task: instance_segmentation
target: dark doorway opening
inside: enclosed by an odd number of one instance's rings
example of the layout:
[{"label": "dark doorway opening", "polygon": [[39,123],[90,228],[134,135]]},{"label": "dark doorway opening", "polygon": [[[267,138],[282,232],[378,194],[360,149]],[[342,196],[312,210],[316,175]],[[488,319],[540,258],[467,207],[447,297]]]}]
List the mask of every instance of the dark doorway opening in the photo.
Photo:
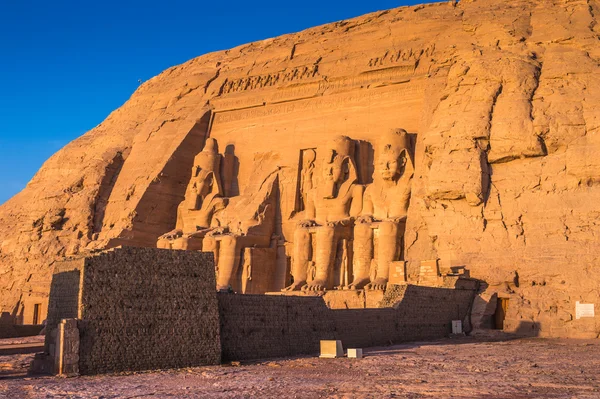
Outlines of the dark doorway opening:
[{"label": "dark doorway opening", "polygon": [[496,309],[494,316],[495,329],[504,330],[504,323],[507,311],[509,299],[507,298],[497,298]]},{"label": "dark doorway opening", "polygon": [[33,325],[37,325],[40,324],[41,308],[41,304],[34,304],[33,317]]}]

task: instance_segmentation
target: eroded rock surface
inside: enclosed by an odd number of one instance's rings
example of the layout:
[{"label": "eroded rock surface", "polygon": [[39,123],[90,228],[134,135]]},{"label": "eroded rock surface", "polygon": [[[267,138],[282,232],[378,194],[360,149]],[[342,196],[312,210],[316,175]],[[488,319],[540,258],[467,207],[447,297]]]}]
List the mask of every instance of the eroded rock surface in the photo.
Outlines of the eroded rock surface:
[{"label": "eroded rock surface", "polygon": [[[436,259],[445,267],[465,266],[473,277],[486,282],[473,310],[474,325],[490,325],[498,297],[508,299],[505,330],[528,328],[541,335],[597,337],[600,332],[600,317],[575,319],[575,302],[594,303],[600,298],[598,256],[600,181],[600,25],[600,0],[462,0],[384,11],[206,55],[170,69],[142,85],[125,105],[112,113],[103,123],[52,156],[23,191],[0,207],[0,305],[3,312],[25,319],[32,304],[42,302],[48,291],[53,261],[63,256],[118,245],[155,246],[159,237],[176,228],[178,207],[185,198],[195,159],[211,136],[220,145],[223,198],[244,198],[245,192],[260,192],[261,184],[276,169],[278,190],[266,190],[279,198],[272,243],[277,259],[273,286],[282,287],[289,283],[289,264],[294,244],[294,233],[312,185],[312,175],[321,172],[310,160],[319,160],[318,149],[337,135],[347,136],[356,143],[357,183],[366,186],[373,183],[374,143],[390,129],[405,129],[414,139],[414,166],[402,245],[408,281],[418,279],[420,261]],[[236,215],[229,215],[228,227],[236,223]],[[242,270],[239,259],[229,262]]]}]

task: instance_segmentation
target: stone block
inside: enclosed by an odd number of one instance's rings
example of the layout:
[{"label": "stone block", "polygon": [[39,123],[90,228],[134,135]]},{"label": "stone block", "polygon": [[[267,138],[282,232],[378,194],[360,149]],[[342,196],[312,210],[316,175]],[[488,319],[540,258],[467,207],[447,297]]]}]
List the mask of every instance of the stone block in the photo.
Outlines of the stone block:
[{"label": "stone block", "polygon": [[361,359],[363,356],[363,352],[362,348],[349,348],[347,351],[347,356],[348,358],[352,358]]},{"label": "stone block", "polygon": [[405,284],[407,280],[406,275],[406,261],[395,261],[390,264],[389,280],[388,283],[397,285],[400,284]]},{"label": "stone block", "polygon": [[55,363],[55,367],[54,371],[57,375],[71,377],[79,374],[79,354],[80,344],[79,331],[76,319],[62,319],[58,327],[58,333],[56,337],[55,351],[55,355],[54,359]]},{"label": "stone block", "polygon": [[320,343],[321,352],[320,354],[320,358],[336,358],[343,357],[344,355],[342,344],[341,340],[321,340]]},{"label": "stone block", "polygon": [[420,265],[419,274],[419,285],[431,286],[435,286],[439,284],[439,271],[438,260],[428,260],[424,261],[421,261]]},{"label": "stone block", "polygon": [[460,320],[453,320],[452,323],[452,334],[461,334],[463,333],[462,326],[462,321]]}]

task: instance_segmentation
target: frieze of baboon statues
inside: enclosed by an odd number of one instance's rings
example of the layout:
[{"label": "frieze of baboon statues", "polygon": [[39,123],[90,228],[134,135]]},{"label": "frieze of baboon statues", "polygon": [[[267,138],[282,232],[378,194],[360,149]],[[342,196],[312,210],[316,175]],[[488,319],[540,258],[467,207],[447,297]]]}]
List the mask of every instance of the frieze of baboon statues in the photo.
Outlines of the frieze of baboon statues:
[{"label": "frieze of baboon statues", "polygon": [[[308,149],[300,150],[297,177],[297,195],[292,204],[295,210],[289,217],[293,227],[286,236],[282,229],[281,204],[284,199],[280,189],[280,167],[264,170],[260,166],[264,159],[255,156],[252,177],[241,194],[227,197],[223,182],[231,181],[238,176],[222,176],[224,169],[231,173],[235,169],[224,165],[226,158],[219,154],[216,140],[208,138],[203,150],[196,156],[185,198],[178,207],[176,228],[158,239],[157,247],[171,249],[213,251],[216,260],[217,288],[240,290],[244,252],[256,248],[272,248],[273,257],[277,256],[277,264],[289,265],[287,287],[272,287],[286,291],[322,291],[332,289],[354,289],[383,290],[387,286],[391,262],[403,260],[404,233],[414,171],[409,135],[404,129],[396,129],[382,134],[374,145],[374,162],[370,165],[357,165],[357,161],[365,163],[366,156],[357,157],[358,142],[346,136],[336,136],[323,145]],[[373,170],[372,184],[359,181],[358,167]],[[275,250],[282,242],[287,250],[283,253]],[[262,265],[251,265],[251,269],[262,268]]]}]

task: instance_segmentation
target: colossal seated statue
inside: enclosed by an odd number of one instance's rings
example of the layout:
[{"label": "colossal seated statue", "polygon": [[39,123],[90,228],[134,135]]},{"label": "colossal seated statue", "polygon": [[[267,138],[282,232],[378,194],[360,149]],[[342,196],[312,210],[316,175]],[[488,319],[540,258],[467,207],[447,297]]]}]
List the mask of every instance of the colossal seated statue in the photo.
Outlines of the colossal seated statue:
[{"label": "colossal seated statue", "polygon": [[[220,226],[209,232],[204,239],[204,251],[212,250],[215,255],[215,262],[217,266],[217,289],[222,290],[231,289],[240,293],[242,285],[241,280],[240,266],[243,252],[245,248],[266,248],[270,247],[275,227],[275,214],[278,204],[278,174],[274,172],[256,182],[250,182],[243,195],[231,198],[228,205],[223,212],[216,216],[217,222]],[[255,265],[256,268],[262,265]],[[250,180],[258,180],[254,178]]]},{"label": "colossal seated statue", "polygon": [[221,156],[218,152],[218,146],[216,140],[212,138],[208,138],[203,150],[195,158],[190,181],[186,189],[185,198],[178,206],[176,228],[158,238],[157,247],[167,249],[203,250],[203,239],[210,230],[218,225],[214,216],[224,209],[227,203],[227,199],[222,197],[223,193],[220,171]]},{"label": "colossal seated statue", "polygon": [[[354,158],[355,142],[346,136],[338,136],[331,140],[324,148],[318,149],[317,153],[322,171],[322,176],[315,188],[307,181],[303,184],[311,189],[303,196],[304,205],[303,218],[298,224],[294,233],[292,271],[293,283],[284,290],[302,290],[319,291],[334,287],[333,272],[336,260],[340,258],[339,249],[340,240],[351,241],[353,218],[361,211],[362,187],[357,184],[357,173]],[[314,263],[314,276],[309,276],[309,264]],[[312,255],[314,246],[314,258]]]},{"label": "colossal seated statue", "polygon": [[159,237],[157,247],[167,249],[210,251],[214,252],[217,278],[217,289],[240,289],[239,268],[243,250],[249,247],[269,248],[274,229],[277,202],[278,172],[272,170],[265,172],[260,171],[262,165],[252,165],[256,171],[250,180],[243,195],[223,199],[223,176],[221,176],[221,162],[223,158],[218,152],[216,139],[208,138],[204,148],[195,158],[190,181],[186,189],[185,198],[178,207],[176,229]]},{"label": "colossal seated statue", "polygon": [[[409,151],[409,138],[406,131],[402,129],[396,129],[389,132],[380,138],[375,153],[376,159],[373,183],[367,186],[364,196],[362,212],[355,222],[353,247],[354,257],[353,282],[349,285],[349,289],[359,289],[364,288],[376,290],[386,289],[391,262],[401,260],[406,217],[411,193],[411,183],[414,172],[413,165]],[[374,278],[371,282],[371,266],[374,262],[376,266]],[[377,250],[374,254],[375,235],[377,243]]]}]

